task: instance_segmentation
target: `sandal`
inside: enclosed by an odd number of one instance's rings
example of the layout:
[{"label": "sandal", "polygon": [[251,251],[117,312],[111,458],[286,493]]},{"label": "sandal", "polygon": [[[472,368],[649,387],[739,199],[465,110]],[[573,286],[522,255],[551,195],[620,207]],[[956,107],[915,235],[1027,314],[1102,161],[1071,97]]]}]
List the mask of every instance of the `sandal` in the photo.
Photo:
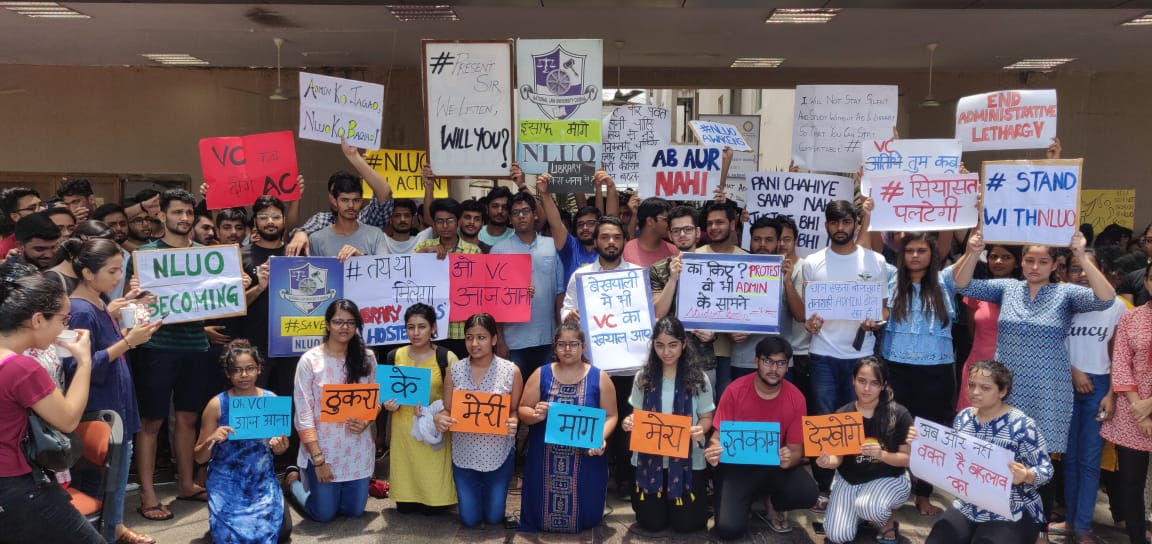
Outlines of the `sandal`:
[{"label": "sandal", "polygon": [[779,534],[785,534],[790,533],[794,530],[785,514],[777,513],[773,515],[767,512],[755,512],[756,517],[773,531]]},{"label": "sandal", "polygon": [[126,527],[119,537],[115,540],[115,544],[156,544],[156,540],[152,537],[146,534],[135,531]]},{"label": "sandal", "polygon": [[826,511],[829,500],[829,496],[824,494],[819,494],[817,500],[817,501],[809,510],[814,513],[823,513]]},{"label": "sandal", "polygon": [[1048,524],[1047,529],[1047,533],[1051,535],[1058,536],[1068,536],[1071,532],[1068,528],[1066,522],[1054,522]]},{"label": "sandal", "polygon": [[142,506],[136,509],[141,516],[150,521],[166,521],[174,519],[174,514],[170,511],[162,504],[158,504],[153,506],[147,507]]},{"label": "sandal", "polygon": [[894,521],[892,527],[886,530],[877,532],[876,541],[879,544],[898,544],[900,538],[899,523]]}]

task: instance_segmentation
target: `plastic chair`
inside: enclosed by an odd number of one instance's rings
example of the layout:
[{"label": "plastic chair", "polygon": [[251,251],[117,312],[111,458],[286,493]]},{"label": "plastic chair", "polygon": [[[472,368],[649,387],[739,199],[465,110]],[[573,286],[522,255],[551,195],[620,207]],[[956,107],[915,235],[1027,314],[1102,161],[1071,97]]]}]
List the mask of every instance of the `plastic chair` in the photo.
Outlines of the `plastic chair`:
[{"label": "plastic chair", "polygon": [[83,446],[83,455],[76,468],[81,470],[88,469],[100,470],[103,474],[99,497],[92,497],[71,486],[68,490],[73,506],[89,520],[108,542],[115,542],[115,525],[103,523],[104,517],[104,506],[112,500],[115,493],[115,486],[108,483],[119,481],[122,458],[124,454],[123,441],[124,430],[122,422],[117,413],[110,409],[85,413],[75,432]]}]

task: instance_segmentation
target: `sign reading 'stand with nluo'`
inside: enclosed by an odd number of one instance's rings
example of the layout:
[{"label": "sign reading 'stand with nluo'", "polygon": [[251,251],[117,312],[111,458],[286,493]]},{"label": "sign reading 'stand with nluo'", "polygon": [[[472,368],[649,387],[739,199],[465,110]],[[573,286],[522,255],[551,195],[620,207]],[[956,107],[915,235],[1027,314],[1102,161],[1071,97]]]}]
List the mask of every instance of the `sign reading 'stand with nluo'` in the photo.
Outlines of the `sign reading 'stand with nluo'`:
[{"label": "sign reading 'stand with nluo'", "polygon": [[150,308],[153,318],[163,318],[166,323],[176,323],[247,314],[247,310],[243,282],[243,273],[238,245],[223,245],[133,252],[134,268],[142,290],[150,291],[156,297]]}]

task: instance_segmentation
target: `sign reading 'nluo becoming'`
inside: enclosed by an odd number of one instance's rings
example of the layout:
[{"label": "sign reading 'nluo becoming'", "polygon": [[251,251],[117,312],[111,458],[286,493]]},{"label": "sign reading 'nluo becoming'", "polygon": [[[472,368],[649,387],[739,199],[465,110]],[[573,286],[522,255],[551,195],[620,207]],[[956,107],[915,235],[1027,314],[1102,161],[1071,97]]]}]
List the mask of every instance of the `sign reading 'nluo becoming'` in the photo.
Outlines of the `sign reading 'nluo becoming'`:
[{"label": "sign reading 'nluo becoming'", "polygon": [[136,251],[133,255],[134,268],[142,290],[152,291],[156,301],[149,305],[153,318],[163,318],[166,323],[176,323],[247,314],[247,310],[243,282],[243,274],[238,245],[227,245],[144,251]]}]

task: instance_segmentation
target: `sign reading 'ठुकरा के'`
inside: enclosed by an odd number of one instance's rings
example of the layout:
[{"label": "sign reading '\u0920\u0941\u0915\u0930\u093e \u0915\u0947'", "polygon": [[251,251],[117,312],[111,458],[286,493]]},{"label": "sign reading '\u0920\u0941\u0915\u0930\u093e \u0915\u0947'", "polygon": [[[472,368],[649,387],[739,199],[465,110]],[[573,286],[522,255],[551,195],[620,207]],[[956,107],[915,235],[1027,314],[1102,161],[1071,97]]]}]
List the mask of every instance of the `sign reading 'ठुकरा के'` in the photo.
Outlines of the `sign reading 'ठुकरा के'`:
[{"label": "sign reading '\u0920\u0941\u0915\u0930\u093e \u0915\u0947'", "polygon": [[882,139],[892,134],[897,122],[898,90],[896,86],[854,85],[802,85],[796,86],[792,148],[792,159],[797,167],[808,170],[830,172],[854,172],[859,168],[861,147],[873,140]]},{"label": "sign reading '\u0920\u0941\u0915\u0930\u093e \u0915\u0947'", "polygon": [[749,188],[745,196],[745,201],[750,217],[745,227],[744,241],[750,240],[749,225],[761,217],[789,216],[797,224],[796,243],[796,252],[802,258],[829,245],[829,241],[824,225],[824,210],[828,203],[835,200],[852,200],[854,187],[851,179],[839,176],[805,173],[781,172],[755,172],[747,178]]},{"label": "sign reading '\u0920\u0941\u0915\u0930\u093e \u0915\u0947'", "polygon": [[140,289],[152,292],[156,298],[149,308],[153,319],[161,318],[168,324],[240,315],[245,315],[247,311],[239,249],[236,245],[200,246],[187,248],[137,251],[133,252],[133,268],[139,280]]},{"label": "sign reading '\u0920\u0941\u0915\u0930\u093e \u0915\u0947'", "polygon": [[558,161],[578,161],[599,164],[602,147],[601,130],[603,74],[602,39],[519,39],[516,43],[516,55],[518,112],[518,161],[524,172],[537,174],[547,172],[548,163]]},{"label": "sign reading '\u0920\u0941\u0915\u0930\u093e \u0915\u0947'", "polygon": [[956,117],[956,138],[961,141],[964,151],[1027,149],[1046,148],[1057,134],[1057,98],[1055,89],[1042,90],[1019,90],[1001,91],[963,97],[958,101]]},{"label": "sign reading '\u0920\u0941\u0915\u0930\u093e \u0915\u0947'", "polygon": [[1049,159],[1030,161],[987,161],[983,163],[982,179],[984,183],[983,210],[983,236],[987,243],[1010,243],[1067,246],[1079,227],[1079,205],[1082,159]]},{"label": "sign reading '\u0920\u0941\u0915\u0930\u093e \u0915\u0947'", "polygon": [[515,139],[513,101],[512,42],[508,40],[485,42],[462,42],[422,40],[423,78],[429,163],[437,175],[452,177],[474,176],[507,177],[515,154]]},{"label": "sign reading '\u0920\u0941\u0915\u0930\u093e \u0915\u0947'", "polygon": [[334,143],[339,143],[342,136],[350,145],[367,149],[379,149],[381,145],[381,134],[384,94],[383,85],[302,72],[299,75],[300,111],[299,138]]},{"label": "sign reading '\u0920\u0941\u0915\u0930\u093e \u0915\u0947'", "polygon": [[602,163],[603,167],[619,188],[636,188],[640,180],[641,164],[640,154],[645,149],[668,145],[670,141],[671,127],[671,119],[668,108],[649,105],[637,105],[617,106],[604,119],[602,138]]}]

